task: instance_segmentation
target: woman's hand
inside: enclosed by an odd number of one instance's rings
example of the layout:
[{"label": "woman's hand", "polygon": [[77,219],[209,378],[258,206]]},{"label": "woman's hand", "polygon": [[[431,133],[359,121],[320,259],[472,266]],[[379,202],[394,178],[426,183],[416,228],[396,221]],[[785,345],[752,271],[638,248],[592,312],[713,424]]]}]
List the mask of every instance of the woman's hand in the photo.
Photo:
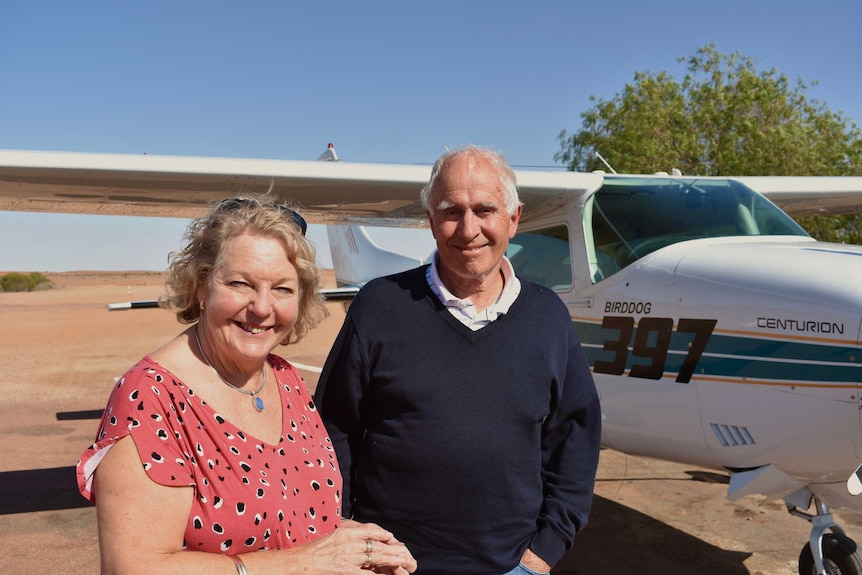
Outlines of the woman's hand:
[{"label": "woman's hand", "polygon": [[328,535],[295,548],[309,554],[312,573],[341,573],[359,574],[363,572],[380,573],[391,575],[406,575],[415,571],[417,567],[417,562],[404,544],[396,539],[392,533],[373,523],[361,523],[351,520],[344,520],[341,526],[332,533]]},{"label": "woman's hand", "polygon": [[[193,499],[192,487],[169,487],[155,483],[146,475],[132,438],[126,436],[115,444],[100,463],[95,478],[99,495],[97,512],[101,551],[102,573],[179,573],[200,572],[215,573],[236,572],[231,561],[218,553],[205,553],[183,550],[182,543]],[[418,565],[407,547],[390,532],[375,524],[363,524],[345,519],[341,525],[330,534],[288,549],[243,554],[242,558],[252,575],[287,575],[297,573],[313,573],[317,575],[366,575],[373,573],[404,575],[415,572]]]}]

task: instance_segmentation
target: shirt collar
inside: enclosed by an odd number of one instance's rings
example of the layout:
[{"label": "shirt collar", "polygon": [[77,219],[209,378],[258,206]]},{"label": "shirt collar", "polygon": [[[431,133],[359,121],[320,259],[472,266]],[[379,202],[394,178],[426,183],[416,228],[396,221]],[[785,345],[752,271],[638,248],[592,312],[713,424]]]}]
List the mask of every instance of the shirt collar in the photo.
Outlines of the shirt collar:
[{"label": "shirt collar", "polygon": [[[504,256],[501,262],[501,270],[503,274],[504,284],[503,289],[497,301],[488,308],[497,314],[494,318],[507,312],[516,299],[520,292],[521,284],[515,273],[511,262]],[[427,280],[432,290],[446,307],[462,309],[474,306],[469,298],[458,298],[445,286],[439,276],[438,265],[439,253],[435,250],[431,257],[431,264],[426,275]]]}]

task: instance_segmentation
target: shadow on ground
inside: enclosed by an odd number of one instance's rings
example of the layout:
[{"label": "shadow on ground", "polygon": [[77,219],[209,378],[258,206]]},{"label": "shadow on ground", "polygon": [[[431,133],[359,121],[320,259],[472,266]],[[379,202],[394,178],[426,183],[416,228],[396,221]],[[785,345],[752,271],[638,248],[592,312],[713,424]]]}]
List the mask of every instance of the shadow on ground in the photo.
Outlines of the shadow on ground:
[{"label": "shadow on ground", "polygon": [[0,515],[87,507],[91,505],[78,491],[76,481],[75,466],[0,472]]},{"label": "shadow on ground", "polygon": [[78,411],[56,412],[56,418],[58,421],[79,420],[87,420],[92,419],[99,420],[102,416],[104,409],[96,409],[92,410],[82,410]]},{"label": "shadow on ground", "polygon": [[[51,468],[0,472],[0,515],[9,514],[80,508],[92,505],[78,492],[75,465]],[[103,409],[57,412],[56,419],[62,421],[93,419],[97,420],[102,416]]]},{"label": "shadow on ground", "polygon": [[[640,575],[689,575],[694,572],[703,575],[749,575],[744,562],[751,554],[721,549],[637,511],[596,495],[594,499],[589,525],[577,536],[573,549],[561,560],[553,571],[553,575],[583,575],[599,573],[636,573]],[[0,472],[0,514],[13,514],[86,507],[91,505],[77,490],[74,466],[55,468]]]},{"label": "shadow on ground", "polygon": [[576,537],[574,546],[552,571],[552,575],[583,575],[599,573],[635,573],[641,575],[748,575],[749,571],[744,564],[750,553],[725,550],[710,544],[637,511],[599,496],[595,496],[588,526]]}]

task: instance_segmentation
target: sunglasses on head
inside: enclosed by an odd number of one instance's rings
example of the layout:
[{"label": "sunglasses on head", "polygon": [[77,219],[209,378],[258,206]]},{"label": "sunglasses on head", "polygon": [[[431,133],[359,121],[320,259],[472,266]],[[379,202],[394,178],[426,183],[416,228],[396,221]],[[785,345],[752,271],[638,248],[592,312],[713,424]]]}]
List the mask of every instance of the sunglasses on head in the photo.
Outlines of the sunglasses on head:
[{"label": "sunglasses on head", "polygon": [[[259,203],[254,200],[247,198],[236,197],[234,198],[226,198],[219,203],[217,210],[231,212],[244,207],[253,206]],[[307,222],[300,214],[284,205],[276,205],[275,207],[286,217],[300,228],[301,234],[305,236],[307,228]]]}]

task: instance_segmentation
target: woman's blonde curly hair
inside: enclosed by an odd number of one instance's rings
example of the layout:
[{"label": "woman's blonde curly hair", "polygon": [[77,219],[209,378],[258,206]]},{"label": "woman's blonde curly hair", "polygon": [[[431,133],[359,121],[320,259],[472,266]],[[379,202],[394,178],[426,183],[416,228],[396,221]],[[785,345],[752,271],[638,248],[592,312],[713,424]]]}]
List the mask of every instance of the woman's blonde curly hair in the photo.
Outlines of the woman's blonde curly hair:
[{"label": "woman's blonde curly hair", "polygon": [[292,210],[272,197],[265,195],[230,198],[223,200],[206,215],[191,222],[183,237],[188,241],[184,249],[170,254],[166,283],[166,299],[162,306],[176,313],[179,323],[190,324],[199,321],[201,310],[198,295],[199,289],[207,284],[213,273],[220,266],[232,239],[246,232],[274,238],[281,242],[298,274],[300,296],[297,319],[292,330],[281,344],[285,345],[298,342],[327,316],[328,312],[317,290],[321,285],[321,275],[316,265],[316,250],[306,237],[298,222],[305,222]]}]

